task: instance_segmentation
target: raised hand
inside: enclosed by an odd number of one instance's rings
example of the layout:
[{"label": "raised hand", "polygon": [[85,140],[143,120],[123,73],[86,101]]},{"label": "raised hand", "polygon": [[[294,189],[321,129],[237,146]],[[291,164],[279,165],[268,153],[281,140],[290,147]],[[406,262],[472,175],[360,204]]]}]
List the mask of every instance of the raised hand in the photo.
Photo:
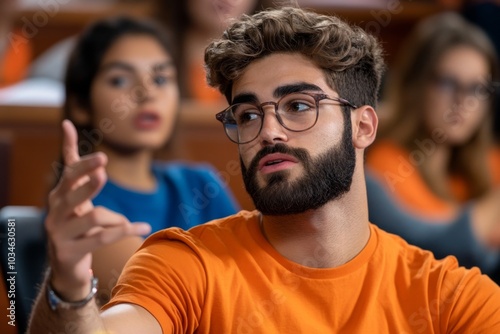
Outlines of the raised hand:
[{"label": "raised hand", "polygon": [[56,291],[68,301],[81,300],[90,292],[90,285],[92,257],[91,253],[102,246],[110,244],[127,236],[142,235],[150,233],[150,225],[143,223],[131,223],[123,216],[102,207],[93,207],[91,200],[100,190],[106,182],[105,166],[108,158],[102,153],[95,153],[82,157],[78,155],[77,133],[71,121],[64,120],[63,125],[63,156],[65,167],[62,178],[49,195],[49,208],[46,220],[46,228],[49,240],[50,264],[52,269],[51,284]]}]

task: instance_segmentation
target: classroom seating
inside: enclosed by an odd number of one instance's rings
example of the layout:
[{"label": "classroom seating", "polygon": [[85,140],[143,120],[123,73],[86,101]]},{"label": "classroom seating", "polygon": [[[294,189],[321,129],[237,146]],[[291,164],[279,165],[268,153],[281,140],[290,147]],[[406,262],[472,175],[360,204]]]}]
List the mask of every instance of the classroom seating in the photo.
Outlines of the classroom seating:
[{"label": "classroom seating", "polygon": [[27,326],[31,309],[41,284],[46,265],[46,241],[43,220],[43,211],[35,207],[19,206],[8,206],[0,209],[0,252],[1,276],[6,284],[9,306],[12,310],[6,308],[1,311],[4,324],[10,321],[14,323],[19,333],[25,333]]}]

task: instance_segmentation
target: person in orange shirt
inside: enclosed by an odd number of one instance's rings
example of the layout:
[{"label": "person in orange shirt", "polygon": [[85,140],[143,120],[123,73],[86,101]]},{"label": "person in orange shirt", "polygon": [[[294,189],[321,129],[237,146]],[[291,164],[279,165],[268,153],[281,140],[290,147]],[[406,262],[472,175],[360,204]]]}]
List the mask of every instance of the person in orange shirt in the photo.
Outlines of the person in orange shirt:
[{"label": "person in orange shirt", "polygon": [[182,97],[196,100],[205,103],[224,103],[223,98],[219,92],[206,83],[203,59],[204,50],[211,40],[219,36],[232,20],[246,14],[262,9],[263,5],[261,0],[241,0],[237,1],[219,0],[189,0],[185,1],[159,1],[160,8],[158,11],[160,20],[166,23],[173,32],[176,39],[177,48],[180,53],[180,73],[184,74],[179,78]]},{"label": "person in orange shirt", "polygon": [[32,58],[32,51],[31,44],[28,39],[23,34],[21,30],[12,30],[13,19],[17,10],[18,0],[0,0],[0,87],[8,86],[24,79]]},{"label": "person in orange shirt", "polygon": [[67,172],[51,194],[46,223],[51,251],[50,270],[32,314],[30,332],[60,332],[71,326],[82,333],[108,332],[129,333],[373,333],[500,332],[500,288],[476,269],[468,270],[459,266],[452,256],[438,262],[430,252],[419,249],[369,223],[363,161],[365,149],[374,141],[378,123],[376,108],[377,92],[383,68],[382,50],[375,38],[337,18],[294,8],[285,7],[244,17],[230,26],[221,38],[208,45],[205,56],[208,82],[226,96],[230,106],[216,115],[230,140],[238,144],[244,183],[258,210],[251,212],[246,211],[183,231],[176,228],[160,231],[148,238],[140,249],[129,261],[109,303],[99,312],[94,302],[95,282],[90,271],[93,249],[128,235],[147,233],[147,225],[130,223],[111,211],[92,207],[90,199],[104,184],[106,158],[101,152],[80,159],[76,148],[75,131],[68,123],[64,124]]},{"label": "person in orange shirt", "polygon": [[[387,95],[384,102],[385,123],[381,123],[380,139],[367,153],[367,168],[385,187],[399,205],[421,219],[426,219],[429,224],[446,221],[454,218],[464,206],[480,201],[491,202],[492,210],[497,206],[490,198],[500,201],[500,147],[494,145],[492,128],[494,84],[498,79],[497,55],[491,42],[480,29],[468,23],[457,14],[447,13],[429,18],[422,22],[409,37],[388,80]],[[483,246],[500,250],[500,222],[498,217],[477,219],[474,225],[463,229],[465,233],[473,233]],[[429,239],[425,233],[418,240],[398,227],[387,224],[383,210],[378,210],[372,221],[422,247]],[[452,248],[454,240],[442,240]],[[496,265],[500,269],[500,259]]]}]

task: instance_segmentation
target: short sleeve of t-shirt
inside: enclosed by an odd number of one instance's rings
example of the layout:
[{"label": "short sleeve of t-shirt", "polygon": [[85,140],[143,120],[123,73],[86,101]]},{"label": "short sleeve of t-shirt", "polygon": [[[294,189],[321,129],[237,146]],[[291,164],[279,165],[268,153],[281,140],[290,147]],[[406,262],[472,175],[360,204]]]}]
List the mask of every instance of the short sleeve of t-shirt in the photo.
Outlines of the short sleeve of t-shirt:
[{"label": "short sleeve of t-shirt", "polygon": [[[150,242],[146,241],[142,248],[132,257],[123,272],[113,294],[119,295],[104,307],[105,309],[120,303],[132,303],[143,307],[154,316],[161,325],[163,333],[174,333],[181,328],[188,333],[195,332],[198,325],[197,321],[200,317],[206,286],[204,264],[201,258],[196,256],[197,252],[195,242],[188,237],[178,228],[171,228],[168,232],[162,231],[158,232],[166,240],[158,242]],[[182,243],[168,239],[168,234],[175,235],[184,235]],[[169,301],[164,300],[168,295]],[[155,239],[154,234],[151,238]]]}]

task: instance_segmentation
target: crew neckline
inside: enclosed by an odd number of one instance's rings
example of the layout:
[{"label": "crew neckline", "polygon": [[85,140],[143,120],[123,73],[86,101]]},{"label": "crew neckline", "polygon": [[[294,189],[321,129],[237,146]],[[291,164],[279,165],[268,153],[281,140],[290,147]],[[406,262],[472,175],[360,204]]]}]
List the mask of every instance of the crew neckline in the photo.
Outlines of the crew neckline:
[{"label": "crew neckline", "polygon": [[377,247],[379,237],[376,230],[371,223],[369,224],[370,232],[370,236],[367,243],[361,251],[352,259],[346,263],[340,266],[332,268],[313,268],[302,265],[287,259],[276,250],[263,235],[260,225],[261,214],[256,210],[254,219],[250,221],[249,227],[249,231],[254,240],[266,255],[270,257],[282,267],[294,274],[305,278],[314,279],[325,279],[338,278],[350,274],[366,265],[369,262]]}]

